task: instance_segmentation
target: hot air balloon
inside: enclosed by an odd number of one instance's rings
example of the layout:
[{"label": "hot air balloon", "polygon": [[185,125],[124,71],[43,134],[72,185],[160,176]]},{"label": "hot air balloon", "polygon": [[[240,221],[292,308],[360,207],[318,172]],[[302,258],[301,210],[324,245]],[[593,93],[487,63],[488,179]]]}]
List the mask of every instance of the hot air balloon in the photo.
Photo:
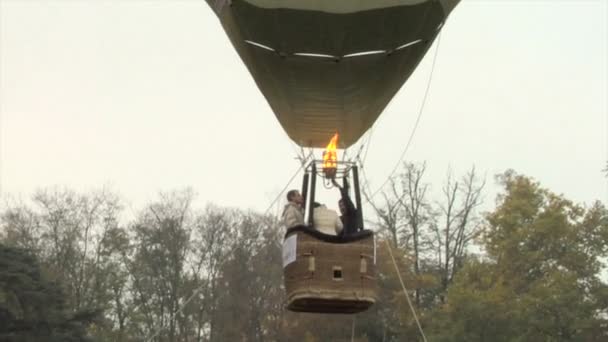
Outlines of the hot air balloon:
[{"label": "hot air balloon", "polygon": [[[339,148],[347,148],[357,142],[374,123],[394,96],[411,75],[431,45],[459,0],[206,0],[219,19],[226,33],[287,135],[301,147],[322,148],[337,131],[340,136]],[[330,160],[312,161],[306,168],[302,192],[307,204],[308,222],[313,222],[312,211],[317,176],[325,177],[337,185],[334,179],[352,176],[358,216],[358,232],[346,238],[327,236],[306,226],[288,230],[284,246],[284,270],[288,309],[296,311],[350,313],[365,310],[375,302],[375,249],[372,230],[364,230],[357,167],[353,162],[337,162],[334,152],[327,152]]]},{"label": "hot air balloon", "polygon": [[335,131],[340,132],[342,148],[350,147],[371,127],[386,106],[415,69],[431,45],[448,16],[459,0],[228,0],[207,0],[219,18],[224,29],[286,133],[297,144],[304,147],[323,147]]}]

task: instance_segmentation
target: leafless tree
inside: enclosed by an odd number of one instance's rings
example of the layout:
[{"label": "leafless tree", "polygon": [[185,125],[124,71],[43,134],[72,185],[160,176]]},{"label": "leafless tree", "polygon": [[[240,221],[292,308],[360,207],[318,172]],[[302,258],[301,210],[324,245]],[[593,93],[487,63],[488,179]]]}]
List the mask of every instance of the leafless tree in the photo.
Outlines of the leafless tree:
[{"label": "leafless tree", "polygon": [[482,203],[482,191],[485,185],[485,180],[480,181],[474,166],[470,171],[458,181],[455,178],[450,170],[442,190],[443,196],[443,202],[438,202],[438,206],[442,220],[434,227],[436,239],[436,254],[440,267],[442,286],[443,290],[447,289],[448,284],[452,281],[454,275],[461,266],[463,258],[471,241],[478,235],[480,230],[479,221],[474,212]]},{"label": "leafless tree", "polygon": [[133,281],[141,295],[135,305],[149,309],[153,320],[145,320],[146,327],[145,332],[147,336],[171,342],[180,340],[187,333],[187,327],[180,320],[179,310],[182,302],[186,296],[184,292],[184,285],[187,280],[187,256],[191,248],[190,241],[193,223],[190,207],[194,196],[190,190],[162,193],[159,201],[151,204],[144,210],[133,226],[135,247],[135,251],[131,263],[131,272]]}]

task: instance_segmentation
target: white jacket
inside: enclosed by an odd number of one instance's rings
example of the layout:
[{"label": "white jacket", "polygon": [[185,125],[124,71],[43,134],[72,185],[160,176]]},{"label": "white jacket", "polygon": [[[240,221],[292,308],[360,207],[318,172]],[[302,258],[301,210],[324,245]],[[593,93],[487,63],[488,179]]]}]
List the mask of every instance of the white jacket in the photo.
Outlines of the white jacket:
[{"label": "white jacket", "polygon": [[321,232],[325,234],[332,235],[338,235],[342,231],[343,227],[342,223],[336,211],[328,209],[325,205],[321,205],[320,207],[314,208],[314,213],[313,211],[314,219],[313,217],[314,228]]},{"label": "white jacket", "polygon": [[294,203],[290,202],[285,205],[282,216],[282,220],[286,228],[288,229],[295,226],[304,225],[304,220],[303,211],[301,207]]}]

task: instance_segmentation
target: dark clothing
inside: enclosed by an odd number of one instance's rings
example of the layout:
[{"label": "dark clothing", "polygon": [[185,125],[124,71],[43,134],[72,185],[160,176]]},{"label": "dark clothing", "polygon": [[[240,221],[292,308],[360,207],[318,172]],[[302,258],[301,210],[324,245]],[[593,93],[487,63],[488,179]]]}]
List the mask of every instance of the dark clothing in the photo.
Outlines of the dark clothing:
[{"label": "dark clothing", "polygon": [[339,217],[343,224],[343,229],[340,236],[344,236],[352,234],[358,231],[360,226],[358,220],[358,214],[357,210],[348,193],[348,183],[346,183],[344,187],[340,187],[341,199],[346,209],[345,213]]}]

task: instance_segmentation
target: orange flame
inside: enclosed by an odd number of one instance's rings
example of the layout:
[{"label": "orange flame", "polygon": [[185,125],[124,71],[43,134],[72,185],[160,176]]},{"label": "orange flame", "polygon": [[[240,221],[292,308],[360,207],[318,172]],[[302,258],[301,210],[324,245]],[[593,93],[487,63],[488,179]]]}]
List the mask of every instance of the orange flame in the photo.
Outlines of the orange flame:
[{"label": "orange flame", "polygon": [[323,154],[323,169],[337,169],[337,152],[336,152],[339,133],[335,133],[331,140],[327,146],[325,151]]}]

